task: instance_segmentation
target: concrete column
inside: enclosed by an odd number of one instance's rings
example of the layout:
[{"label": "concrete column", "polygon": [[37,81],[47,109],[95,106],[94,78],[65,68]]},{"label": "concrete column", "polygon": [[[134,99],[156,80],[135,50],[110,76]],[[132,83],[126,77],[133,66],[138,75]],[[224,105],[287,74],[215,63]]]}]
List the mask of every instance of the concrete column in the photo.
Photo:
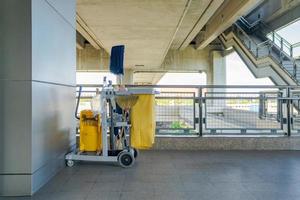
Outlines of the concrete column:
[{"label": "concrete column", "polygon": [[[226,61],[221,51],[211,51],[210,56],[210,67],[207,72],[207,84],[210,85],[226,85]],[[220,113],[224,107],[226,102],[223,100],[210,100],[210,102],[214,105],[215,105],[214,110],[215,112],[218,107]],[[225,92],[226,90],[227,89],[219,88],[216,88],[208,90],[210,92]]]},{"label": "concrete column", "polygon": [[[133,76],[134,70],[132,69],[124,69],[124,76],[122,78],[122,84],[128,85],[132,85],[134,83],[133,80]],[[121,84],[121,80],[117,78],[117,84]]]},{"label": "concrete column", "polygon": [[61,1],[53,0],[2,0],[0,8],[0,25],[1,29],[0,46],[0,172],[0,195],[11,196],[30,195],[34,193],[57,173],[64,165],[64,155],[72,144],[75,144],[75,121],[73,116],[74,112],[76,59],[75,16],[76,0],[70,0]]},{"label": "concrete column", "polygon": [[109,65],[109,61],[110,57],[108,53],[103,49],[98,49],[100,50],[95,49],[92,45],[88,44],[87,43],[83,49],[77,49],[77,70],[80,71],[93,71],[108,70]]},{"label": "concrete column", "polygon": [[125,84],[133,84],[133,78],[134,70],[132,69],[125,69],[124,73],[123,82]]},{"label": "concrete column", "polygon": [[206,69],[207,79],[207,85],[226,85],[226,59],[222,52],[220,51],[211,51],[210,54],[210,64],[207,70]]},{"label": "concrete column", "polygon": [[213,51],[211,52],[212,60],[212,84],[215,85],[226,85],[226,61],[224,56],[223,56],[221,51]]}]

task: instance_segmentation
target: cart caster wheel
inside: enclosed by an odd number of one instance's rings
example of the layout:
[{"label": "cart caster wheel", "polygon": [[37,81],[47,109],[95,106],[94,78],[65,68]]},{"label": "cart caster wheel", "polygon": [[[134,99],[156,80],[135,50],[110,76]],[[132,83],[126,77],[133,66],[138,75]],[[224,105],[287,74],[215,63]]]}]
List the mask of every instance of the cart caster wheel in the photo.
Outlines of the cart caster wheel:
[{"label": "cart caster wheel", "polygon": [[74,165],[74,161],[72,160],[67,160],[66,164],[67,164],[68,167],[73,167]]},{"label": "cart caster wheel", "polygon": [[134,154],[134,158],[137,158],[139,156],[139,152],[138,149],[134,148],[133,147]]},{"label": "cart caster wheel", "polygon": [[135,160],[133,154],[127,151],[124,151],[120,152],[120,153],[118,157],[118,162],[120,166],[124,168],[128,168],[132,166],[133,166]]}]

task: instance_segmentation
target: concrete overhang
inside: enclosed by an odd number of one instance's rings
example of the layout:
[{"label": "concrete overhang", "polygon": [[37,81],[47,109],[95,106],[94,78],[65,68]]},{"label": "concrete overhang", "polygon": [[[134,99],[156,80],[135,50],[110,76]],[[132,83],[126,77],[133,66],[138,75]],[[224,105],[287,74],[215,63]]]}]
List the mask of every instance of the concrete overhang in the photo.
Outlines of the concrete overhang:
[{"label": "concrete overhang", "polygon": [[93,46],[97,49],[103,48],[109,53],[112,46],[122,44],[126,45],[125,56],[125,68],[143,69],[160,67],[170,49],[185,49],[212,16],[222,4],[225,0],[174,0],[170,1],[162,0],[149,1],[141,0],[127,0],[121,1],[99,0],[77,0],[77,28],[81,35]]},{"label": "concrete overhang", "polygon": [[300,18],[300,1],[298,0],[291,1],[287,0],[263,0],[265,1],[250,12],[250,13],[245,16],[248,22],[253,23],[258,20],[260,20],[267,24],[269,29],[271,30],[275,30],[282,27],[286,26]]},{"label": "concrete overhang", "polygon": [[229,27],[240,17],[244,15],[259,5],[262,1],[263,0],[226,0],[214,15],[211,17],[206,25],[205,29],[206,30],[201,33],[203,35],[200,37],[198,36],[197,38],[195,47],[198,49],[203,49]]}]

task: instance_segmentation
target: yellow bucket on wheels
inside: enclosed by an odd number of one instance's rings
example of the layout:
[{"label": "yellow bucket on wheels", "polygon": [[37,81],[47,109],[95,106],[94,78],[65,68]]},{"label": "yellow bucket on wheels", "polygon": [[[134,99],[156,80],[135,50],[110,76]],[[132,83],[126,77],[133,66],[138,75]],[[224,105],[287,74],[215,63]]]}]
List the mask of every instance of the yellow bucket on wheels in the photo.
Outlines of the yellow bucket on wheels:
[{"label": "yellow bucket on wheels", "polygon": [[95,115],[94,114],[92,110],[82,110],[80,113],[80,151],[100,151],[102,147],[101,136],[101,122],[99,114]]}]

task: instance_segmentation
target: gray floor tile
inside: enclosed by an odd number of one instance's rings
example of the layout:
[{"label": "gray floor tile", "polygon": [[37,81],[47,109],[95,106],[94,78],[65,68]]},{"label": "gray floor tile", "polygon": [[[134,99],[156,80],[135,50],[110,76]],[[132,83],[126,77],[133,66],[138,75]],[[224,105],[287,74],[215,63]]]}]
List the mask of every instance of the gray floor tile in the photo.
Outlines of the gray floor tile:
[{"label": "gray floor tile", "polygon": [[85,200],[119,200],[121,196],[121,193],[119,192],[106,192],[102,191],[102,192],[98,194],[92,193],[88,194],[88,195]]},{"label": "gray floor tile", "polygon": [[156,200],[183,200],[187,199],[187,196],[185,192],[179,191],[175,191],[169,192],[171,191],[166,191],[162,192],[163,191],[159,192],[156,192],[154,198]]},{"label": "gray floor tile", "polygon": [[120,200],[151,200],[155,199],[155,195],[154,192],[145,191],[143,190],[144,191],[134,192],[122,192],[120,196]]},{"label": "gray floor tile", "polygon": [[72,168],[65,168],[58,174],[54,178],[32,197],[18,197],[14,198],[0,197],[0,200],[72,200],[117,200],[122,199],[157,200],[182,200],[180,199],[195,200],[274,200],[278,199],[283,200],[296,200],[300,199],[300,190],[298,189],[300,184],[300,153],[295,151],[142,151],[135,165],[129,169],[124,169],[114,165],[94,163],[78,163]]}]

